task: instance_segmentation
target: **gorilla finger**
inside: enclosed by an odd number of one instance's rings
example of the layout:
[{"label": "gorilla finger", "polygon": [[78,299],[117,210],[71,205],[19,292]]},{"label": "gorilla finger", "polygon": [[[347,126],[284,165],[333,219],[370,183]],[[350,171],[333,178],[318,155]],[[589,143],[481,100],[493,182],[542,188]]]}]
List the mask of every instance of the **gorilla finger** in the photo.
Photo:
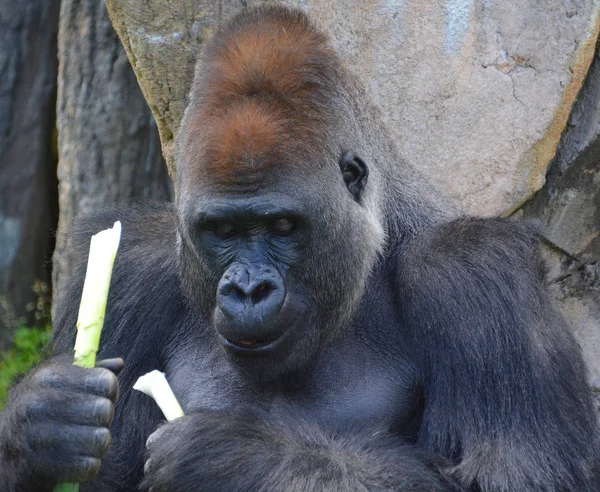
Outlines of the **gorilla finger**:
[{"label": "gorilla finger", "polygon": [[74,460],[81,457],[100,458],[106,453],[111,441],[110,431],[104,427],[98,427],[74,425],[39,425],[31,426],[27,435],[29,445],[40,455],[48,457],[48,461],[52,461],[54,456],[58,456],[67,461]]},{"label": "gorilla finger", "polygon": [[101,463],[100,459],[92,457],[84,457],[79,459],[76,465],[77,465],[76,471],[81,480],[84,481],[90,480],[92,478],[98,473],[100,469]]},{"label": "gorilla finger", "polygon": [[86,396],[79,393],[69,394],[58,391],[47,390],[30,396],[25,403],[25,415],[27,419],[35,421],[47,420],[65,424],[74,424],[109,427],[114,417],[114,404],[108,398],[92,396]]},{"label": "gorilla finger", "polygon": [[96,368],[90,369],[76,366],[49,365],[40,369],[35,375],[35,381],[39,383],[42,387],[58,389],[64,389],[70,391],[80,391],[86,393],[93,393],[99,396],[105,396],[115,401],[118,395],[118,381],[116,376],[110,370],[103,368]]},{"label": "gorilla finger", "polygon": [[163,425],[156,430],[150,435],[146,441],[146,448],[151,449],[153,445],[161,441],[164,437],[169,427],[167,425]]},{"label": "gorilla finger", "polygon": [[41,466],[37,468],[43,475],[50,476],[61,482],[73,482],[77,483],[87,481],[93,478],[97,474],[100,469],[101,464],[101,460],[95,457],[85,456],[76,457],[71,461],[66,460],[61,456],[55,456],[53,459],[46,462]]},{"label": "gorilla finger", "polygon": [[89,397],[84,400],[69,402],[63,412],[64,417],[69,423],[83,425],[95,426],[108,428],[112,423],[114,416],[114,405],[112,401],[107,398],[99,397]]},{"label": "gorilla finger", "polygon": [[110,359],[104,359],[96,363],[96,367],[108,369],[116,375],[118,376],[121,371],[124,367],[125,363],[122,358],[112,358]]},{"label": "gorilla finger", "polygon": [[115,402],[118,396],[119,386],[117,377],[111,370],[103,368],[96,368],[91,370],[93,372],[89,374],[86,380],[86,387],[99,396],[104,396]]}]

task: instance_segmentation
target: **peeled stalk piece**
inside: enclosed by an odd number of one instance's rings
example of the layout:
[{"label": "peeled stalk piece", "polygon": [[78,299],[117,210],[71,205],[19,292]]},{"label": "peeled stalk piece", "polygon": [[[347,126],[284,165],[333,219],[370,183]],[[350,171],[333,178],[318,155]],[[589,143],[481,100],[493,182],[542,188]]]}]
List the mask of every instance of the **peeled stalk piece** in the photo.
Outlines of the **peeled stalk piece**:
[{"label": "peeled stalk piece", "polygon": [[75,346],[74,364],[83,367],[93,368],[95,366],[96,354],[98,350],[101,331],[103,325],[111,276],[114,262],[120,241],[121,233],[121,224],[118,220],[111,229],[104,230],[95,235],[91,239],[88,261],[77,323],[77,335]]},{"label": "peeled stalk piece", "polygon": [[166,419],[169,421],[182,417],[184,414],[164,374],[156,369],[139,378],[133,387],[133,389],[140,391],[153,398],[163,413]]},{"label": "peeled stalk piece", "polygon": [[[95,367],[96,357],[99,346],[100,336],[104,321],[108,294],[114,261],[119,246],[121,235],[121,224],[118,220],[113,227],[99,232],[91,238],[86,275],[79,310],[77,324],[77,334],[74,351],[74,365],[90,368]],[[79,485],[72,483],[62,483],[53,488],[53,492],[79,492]]]}]

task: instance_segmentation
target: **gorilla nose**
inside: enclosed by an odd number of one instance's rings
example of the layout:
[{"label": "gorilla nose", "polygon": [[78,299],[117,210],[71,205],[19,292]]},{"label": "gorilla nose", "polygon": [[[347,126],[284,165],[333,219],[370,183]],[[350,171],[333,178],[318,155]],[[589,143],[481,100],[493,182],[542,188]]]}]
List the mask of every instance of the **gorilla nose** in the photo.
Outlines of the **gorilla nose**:
[{"label": "gorilla nose", "polygon": [[275,328],[272,323],[281,310],[285,297],[285,286],[279,272],[273,268],[262,268],[244,265],[230,267],[223,276],[218,286],[217,299],[218,306],[227,320],[224,336],[236,342],[241,342],[245,347],[270,340],[277,336]]},{"label": "gorilla nose", "polygon": [[245,285],[230,281],[223,284],[220,289],[220,294],[229,301],[234,303],[253,306],[265,301],[272,300],[273,296],[269,295],[278,289],[274,282],[262,279]]}]

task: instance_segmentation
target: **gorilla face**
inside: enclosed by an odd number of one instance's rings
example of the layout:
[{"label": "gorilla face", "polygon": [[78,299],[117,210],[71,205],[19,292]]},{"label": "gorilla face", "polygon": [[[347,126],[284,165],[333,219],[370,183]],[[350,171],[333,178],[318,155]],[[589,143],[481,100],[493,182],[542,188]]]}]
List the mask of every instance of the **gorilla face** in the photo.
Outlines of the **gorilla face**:
[{"label": "gorilla face", "polygon": [[285,180],[273,181],[251,191],[239,185],[226,187],[203,186],[201,192],[181,189],[180,198],[181,224],[181,273],[189,292],[197,301],[207,319],[211,321],[221,344],[230,358],[245,371],[261,379],[270,379],[303,366],[317,353],[318,349],[335,337],[357,307],[367,271],[372,262],[372,251],[360,239],[367,230],[350,207],[359,205],[368,174],[366,165],[352,154],[346,153],[333,170],[333,184],[327,192],[318,186],[308,187],[287,173]]},{"label": "gorilla face", "polygon": [[193,243],[198,256],[205,259],[218,281],[210,290],[212,301],[209,313],[221,343],[231,358],[253,372],[260,372],[261,361],[267,359],[271,367],[275,359],[287,365],[294,356],[294,348],[303,345],[317,346],[318,332],[314,320],[316,315],[308,294],[295,275],[305,260],[305,253],[311,242],[311,222],[289,196],[269,193],[246,197],[228,197],[223,200],[217,198],[205,201],[193,227]]}]

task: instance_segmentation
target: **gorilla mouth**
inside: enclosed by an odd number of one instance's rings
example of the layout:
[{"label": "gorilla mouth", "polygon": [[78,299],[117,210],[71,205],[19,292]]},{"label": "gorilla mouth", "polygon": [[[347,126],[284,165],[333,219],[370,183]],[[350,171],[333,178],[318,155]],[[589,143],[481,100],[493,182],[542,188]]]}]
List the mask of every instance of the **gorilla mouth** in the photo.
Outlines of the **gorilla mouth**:
[{"label": "gorilla mouth", "polygon": [[268,340],[242,340],[236,341],[228,339],[226,340],[233,345],[240,346],[238,347],[245,348],[256,348],[261,347],[270,343],[272,341]]},{"label": "gorilla mouth", "polygon": [[247,350],[268,349],[274,347],[276,343],[281,337],[275,336],[260,339],[254,338],[250,338],[242,340],[235,340],[228,338],[224,338],[228,345],[237,349]]}]

